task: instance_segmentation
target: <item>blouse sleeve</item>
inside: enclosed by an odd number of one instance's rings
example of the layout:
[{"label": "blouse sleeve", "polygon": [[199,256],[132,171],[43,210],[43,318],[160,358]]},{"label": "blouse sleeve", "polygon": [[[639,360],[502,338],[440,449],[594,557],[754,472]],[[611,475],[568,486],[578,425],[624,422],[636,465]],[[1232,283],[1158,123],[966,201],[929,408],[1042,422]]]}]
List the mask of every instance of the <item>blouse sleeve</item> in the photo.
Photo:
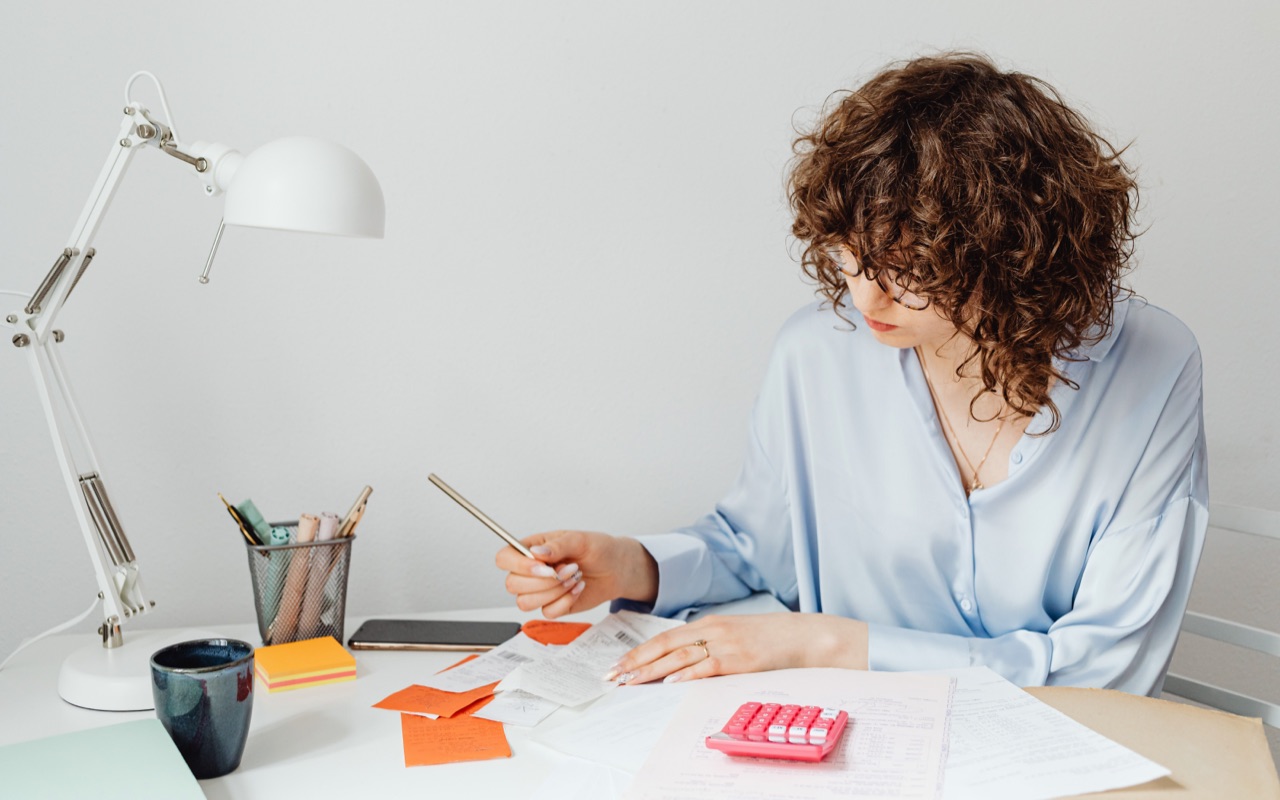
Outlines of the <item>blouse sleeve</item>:
[{"label": "blouse sleeve", "polygon": [[757,592],[769,592],[794,611],[798,609],[797,575],[793,556],[791,507],[784,480],[761,438],[761,430],[769,431],[788,415],[789,341],[785,328],[772,352],[760,392],[753,407],[743,465],[733,485],[713,511],[689,526],[672,532],[637,537],[659,565],[659,593],[652,608],[627,601],[615,602],[613,607],[645,611],[664,616],[684,616],[697,608],[735,601]]},{"label": "blouse sleeve", "polygon": [[730,602],[759,591],[770,591],[794,611],[796,607],[796,576],[791,544],[789,511],[782,485],[753,432],[741,472],[729,493],[710,513],[689,527],[671,533],[637,537],[660,565],[659,591],[651,613],[667,617],[691,608]]}]

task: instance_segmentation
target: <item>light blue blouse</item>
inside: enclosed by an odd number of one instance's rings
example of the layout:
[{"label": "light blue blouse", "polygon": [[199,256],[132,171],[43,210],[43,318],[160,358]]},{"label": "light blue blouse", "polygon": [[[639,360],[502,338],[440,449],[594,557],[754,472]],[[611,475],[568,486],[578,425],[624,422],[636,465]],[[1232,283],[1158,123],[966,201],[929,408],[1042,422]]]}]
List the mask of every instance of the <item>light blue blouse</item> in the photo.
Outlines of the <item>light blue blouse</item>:
[{"label": "light blue blouse", "polygon": [[1009,457],[1008,479],[966,496],[915,353],[879,344],[862,323],[854,329],[819,303],[800,310],[781,329],[752,418],[741,476],[714,512],[682,531],[638,537],[660,565],[660,590],[652,612],[663,616],[768,590],[794,611],[831,613],[868,622],[871,669],[912,670],[986,665],[1020,686],[1054,684],[1116,688],[1139,694],[1158,694],[1174,647],[1207,526],[1208,491],[1202,413],[1201,358],[1194,336],[1173,315],[1137,299],[1118,302],[1111,334],[1058,366],[1081,388],[1056,385],[1050,393],[1062,416],[1061,428],[1043,437],[1049,414],[1038,414]]}]

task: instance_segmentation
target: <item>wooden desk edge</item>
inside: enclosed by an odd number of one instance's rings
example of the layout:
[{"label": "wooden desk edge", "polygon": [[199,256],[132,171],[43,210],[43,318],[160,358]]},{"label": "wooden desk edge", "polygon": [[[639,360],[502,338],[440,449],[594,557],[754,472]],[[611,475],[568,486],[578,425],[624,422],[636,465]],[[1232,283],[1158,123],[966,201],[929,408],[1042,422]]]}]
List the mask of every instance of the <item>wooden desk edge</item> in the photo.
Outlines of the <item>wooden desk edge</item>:
[{"label": "wooden desk edge", "polygon": [[1258,800],[1280,800],[1280,782],[1260,720],[1169,701],[1133,695],[1113,690],[1060,687],[1033,687],[1025,690],[1050,706],[1107,737],[1172,770],[1172,775],[1131,789],[1082,796],[1090,798],[1123,797],[1127,800],[1167,800],[1171,798],[1201,798],[1246,797]]}]

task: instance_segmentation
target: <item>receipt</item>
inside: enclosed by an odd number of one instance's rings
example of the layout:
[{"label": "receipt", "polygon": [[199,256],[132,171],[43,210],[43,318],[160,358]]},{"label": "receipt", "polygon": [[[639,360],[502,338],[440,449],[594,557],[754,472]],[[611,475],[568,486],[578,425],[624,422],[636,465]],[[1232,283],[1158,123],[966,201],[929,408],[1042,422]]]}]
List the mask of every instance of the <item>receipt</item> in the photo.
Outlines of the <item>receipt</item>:
[{"label": "receipt", "polygon": [[561,706],[556,703],[521,690],[516,689],[497,693],[491,702],[473,713],[474,716],[503,723],[526,727],[534,727]]},{"label": "receipt", "polygon": [[431,676],[421,681],[421,685],[449,692],[466,692],[479,687],[500,681],[518,667],[544,658],[556,648],[538,643],[523,634],[518,634],[501,645],[462,665]]},{"label": "receipt", "polygon": [[602,678],[607,671],[627,652],[662,631],[681,626],[684,622],[621,610],[593,626],[550,658],[522,665],[519,688],[565,706],[576,706],[601,696],[617,685]]}]

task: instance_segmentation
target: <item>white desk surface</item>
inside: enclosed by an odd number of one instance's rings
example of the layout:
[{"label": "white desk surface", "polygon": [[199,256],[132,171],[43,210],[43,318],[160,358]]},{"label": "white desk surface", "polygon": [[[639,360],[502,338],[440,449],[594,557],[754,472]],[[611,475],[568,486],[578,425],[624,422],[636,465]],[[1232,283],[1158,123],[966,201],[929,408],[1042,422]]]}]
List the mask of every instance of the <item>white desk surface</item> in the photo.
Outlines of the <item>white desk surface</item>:
[{"label": "white desk surface", "polygon": [[[240,768],[225,777],[199,782],[209,800],[228,798],[285,798],[305,795],[312,797],[366,797],[372,788],[378,796],[528,797],[556,767],[573,768],[574,760],[526,741],[529,729],[507,725],[505,731],[514,756],[506,759],[410,768],[404,767],[400,714],[371,707],[374,703],[462,658],[466,653],[434,652],[384,652],[356,650],[357,677],[354,681],[271,694],[257,685],[248,742]],[[154,712],[106,712],[86,710],[63,702],[57,694],[57,673],[62,660],[72,651],[94,641],[95,634],[59,635],[32,644],[0,672],[0,745],[154,716]],[[377,617],[503,620],[532,619],[513,608],[414,614],[382,614]],[[252,643],[261,642],[255,623],[201,628]],[[131,763],[127,753],[120,753],[122,775],[143,765]],[[346,636],[355,631],[364,617],[347,617]],[[604,609],[583,616],[589,622],[603,617]]]},{"label": "white desk surface", "polygon": [[[529,729],[506,725],[512,758],[411,768],[404,767],[399,713],[371,708],[374,703],[461,658],[463,653],[355,651],[358,675],[355,681],[270,694],[257,687],[248,744],[240,767],[228,776],[199,782],[208,799],[253,798],[404,796],[526,798],[538,792],[549,777],[573,783],[588,765],[528,741]],[[1104,690],[1041,688],[1028,692],[1155,761],[1174,767],[1174,776],[1139,787],[1087,797],[1122,797],[1132,800],[1185,800],[1231,796],[1280,799],[1280,787],[1259,721]],[[57,673],[64,657],[94,640],[92,634],[54,636],[31,645],[0,672],[0,745],[153,716],[154,712],[100,712],[78,708],[62,701],[57,694]],[[382,614],[378,617],[524,621],[537,617],[511,608],[419,614]],[[218,634],[255,643],[260,640],[255,623],[204,628]],[[104,780],[125,780],[129,769],[145,768],[121,752],[121,777],[104,776]],[[607,613],[603,607],[570,619],[595,622]],[[348,617],[346,635],[352,633],[365,618]],[[1224,787],[1249,786],[1239,793],[1223,795]],[[553,792],[546,795],[570,800],[577,795]]]}]

